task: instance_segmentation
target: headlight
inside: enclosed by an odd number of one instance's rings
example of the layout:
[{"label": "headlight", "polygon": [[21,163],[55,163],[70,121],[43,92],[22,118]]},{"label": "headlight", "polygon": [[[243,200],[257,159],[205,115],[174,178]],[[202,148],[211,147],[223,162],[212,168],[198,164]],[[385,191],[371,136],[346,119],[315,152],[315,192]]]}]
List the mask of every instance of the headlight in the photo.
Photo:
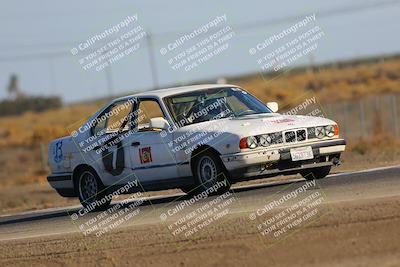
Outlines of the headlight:
[{"label": "headlight", "polygon": [[258,143],[256,137],[252,136],[248,137],[247,138],[247,146],[252,149],[256,148],[258,145]]},{"label": "headlight", "polygon": [[261,145],[265,147],[269,146],[271,144],[272,140],[270,136],[268,135],[262,135],[259,137],[259,141],[260,145]]},{"label": "headlight", "polygon": [[315,129],[315,133],[316,137],[320,138],[321,140],[321,138],[325,137],[325,128],[323,127],[316,127]]},{"label": "headlight", "polygon": [[249,148],[253,149],[259,146],[258,145],[257,138],[255,136],[251,136],[249,137],[245,137],[241,139],[239,145],[240,149],[244,149]]},{"label": "headlight", "polygon": [[325,135],[329,137],[333,137],[335,134],[335,129],[333,125],[328,125],[330,126],[325,126]]}]

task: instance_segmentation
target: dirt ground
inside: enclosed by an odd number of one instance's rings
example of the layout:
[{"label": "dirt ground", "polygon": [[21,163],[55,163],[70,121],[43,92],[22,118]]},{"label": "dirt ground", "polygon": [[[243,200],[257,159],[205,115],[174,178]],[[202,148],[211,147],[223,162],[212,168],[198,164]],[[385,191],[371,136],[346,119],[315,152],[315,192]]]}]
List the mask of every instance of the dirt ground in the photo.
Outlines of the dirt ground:
[{"label": "dirt ground", "polygon": [[[346,185],[335,190],[346,197],[335,197],[333,201],[322,204],[319,209],[322,216],[308,224],[302,226],[289,236],[273,240],[265,240],[254,225],[249,219],[249,212],[255,205],[251,203],[245,204],[243,210],[227,214],[219,224],[209,226],[200,234],[189,238],[172,236],[165,225],[160,222],[158,214],[154,217],[159,220],[119,227],[99,238],[85,235],[70,228],[74,226],[70,218],[52,218],[41,221],[8,226],[0,225],[0,240],[5,236],[15,237],[15,240],[6,238],[0,241],[0,266],[230,266],[399,266],[400,258],[400,183],[391,184],[383,181],[381,185],[367,184],[356,184],[349,188]],[[36,182],[3,184],[0,188],[0,216],[45,209],[79,205],[79,201],[75,199],[62,198],[41,179]],[[392,151],[384,150],[379,153],[369,151],[357,153],[343,153],[342,165],[333,169],[331,173],[343,173],[379,167],[400,165],[399,151],[395,147]],[[244,182],[237,185],[252,185],[262,182],[276,182],[300,177],[289,176]],[[143,196],[166,195],[181,193],[179,189],[157,192],[147,192]],[[256,193],[257,190],[249,190],[248,195],[254,202],[263,198],[264,193]],[[35,233],[38,226],[49,230],[52,234]],[[370,194],[369,190],[377,190],[378,194]],[[278,189],[271,188],[270,193]],[[34,233],[29,237],[28,232]]]},{"label": "dirt ground", "polygon": [[398,266],[400,259],[400,216],[399,212],[400,196],[397,196],[334,202],[321,206],[322,217],[303,227],[288,238],[269,243],[264,241],[254,226],[249,222],[247,213],[228,214],[221,224],[207,228],[206,232],[195,238],[181,238],[173,237],[162,224],[150,224],[130,226],[99,238],[93,237],[84,237],[81,233],[10,241],[0,243],[1,254],[0,265],[5,266],[171,266],[367,266]]}]

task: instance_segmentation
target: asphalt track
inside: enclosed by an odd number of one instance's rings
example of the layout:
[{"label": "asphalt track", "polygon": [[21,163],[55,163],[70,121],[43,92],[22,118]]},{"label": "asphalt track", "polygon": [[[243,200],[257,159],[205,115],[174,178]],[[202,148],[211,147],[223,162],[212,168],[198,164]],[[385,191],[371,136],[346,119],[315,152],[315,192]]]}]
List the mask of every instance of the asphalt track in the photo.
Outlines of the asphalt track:
[{"label": "asphalt track", "polygon": [[[334,174],[330,175],[324,179],[318,181],[314,189],[324,193],[326,204],[366,199],[375,199],[400,195],[400,166],[394,166],[354,172]],[[0,217],[0,242],[15,240],[53,236],[80,232],[76,222],[70,216],[80,210],[78,206],[55,209],[49,209]],[[291,180],[271,183],[266,180],[259,184],[247,186],[233,187],[232,192],[236,200],[229,209],[229,213],[244,213],[247,217],[265,204],[266,199],[278,199],[295,188],[305,185],[306,180],[296,177]],[[160,214],[165,214],[170,207],[190,198],[183,194],[175,194],[177,195],[159,196],[142,199],[143,203],[140,206],[140,216],[126,222],[119,227],[132,227],[136,225],[161,224],[166,222],[160,219]],[[188,208],[188,212],[200,206],[216,196],[199,201]],[[93,212],[85,215],[86,222],[100,213]],[[138,200],[134,200],[124,205],[131,204]],[[114,206],[119,202],[113,202]]]}]

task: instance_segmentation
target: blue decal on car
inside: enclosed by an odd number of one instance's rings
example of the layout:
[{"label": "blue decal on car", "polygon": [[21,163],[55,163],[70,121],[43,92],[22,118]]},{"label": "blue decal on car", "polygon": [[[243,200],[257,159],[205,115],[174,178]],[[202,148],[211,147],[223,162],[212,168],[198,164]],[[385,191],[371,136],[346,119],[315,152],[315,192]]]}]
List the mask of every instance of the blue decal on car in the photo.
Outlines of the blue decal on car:
[{"label": "blue decal on car", "polygon": [[56,163],[58,163],[62,161],[63,157],[62,145],[62,141],[57,141],[59,142],[56,142],[54,147],[53,150],[53,158]]}]

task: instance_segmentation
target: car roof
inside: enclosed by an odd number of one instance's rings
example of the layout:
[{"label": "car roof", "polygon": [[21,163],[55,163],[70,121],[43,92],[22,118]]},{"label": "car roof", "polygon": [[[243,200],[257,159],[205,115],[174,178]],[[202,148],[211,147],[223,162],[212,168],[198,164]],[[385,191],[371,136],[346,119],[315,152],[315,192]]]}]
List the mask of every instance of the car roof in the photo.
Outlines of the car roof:
[{"label": "car roof", "polygon": [[238,87],[237,85],[225,84],[202,84],[198,85],[194,85],[186,86],[174,87],[143,92],[135,94],[122,97],[115,100],[113,101],[118,101],[126,99],[133,97],[156,97],[161,98],[177,94],[190,92],[200,90],[217,88],[234,87]]}]

